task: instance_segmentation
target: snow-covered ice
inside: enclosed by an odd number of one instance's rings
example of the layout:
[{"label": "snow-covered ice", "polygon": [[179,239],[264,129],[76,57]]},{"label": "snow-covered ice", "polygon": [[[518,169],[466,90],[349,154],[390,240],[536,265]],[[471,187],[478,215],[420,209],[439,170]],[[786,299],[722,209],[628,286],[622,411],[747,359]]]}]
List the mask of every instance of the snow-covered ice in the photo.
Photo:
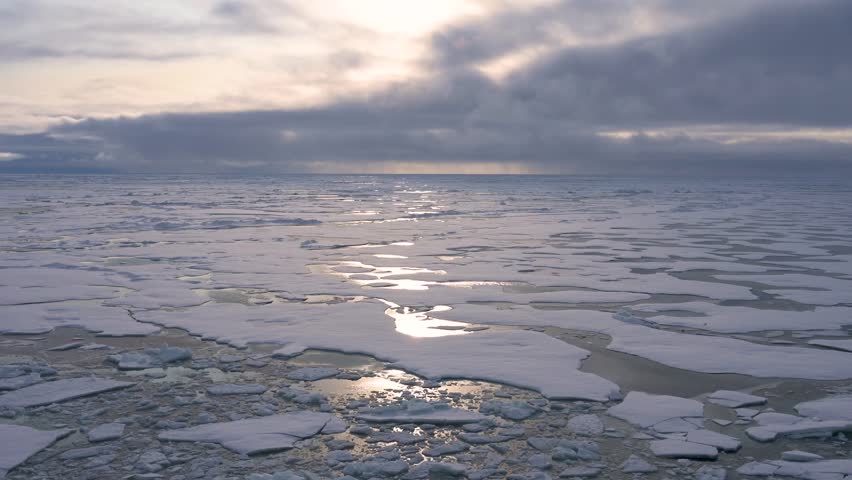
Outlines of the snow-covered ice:
[{"label": "snow-covered ice", "polygon": [[741,392],[725,390],[719,390],[709,394],[707,400],[712,403],[733,408],[737,408],[758,405],[766,404],[767,398],[748,394]]},{"label": "snow-covered ice", "polygon": [[608,409],[607,414],[641,427],[651,427],[667,420],[683,418],[703,418],[703,404],[695,400],[663,395],[653,395],[642,392],[632,391],[626,396],[622,402]]},{"label": "snow-covered ice", "polygon": [[162,432],[158,436],[161,440],[218,443],[228,449],[241,454],[250,455],[293,448],[299,440],[305,439],[324,432],[338,432],[341,421],[331,414],[306,411],[301,411],[293,413],[221,423],[215,423]]},{"label": "snow-covered ice", "polygon": [[16,425],[0,424],[0,439],[4,439],[0,444],[0,478],[5,478],[8,472],[25,461],[30,457],[62,438],[72,433],[73,429],[43,430],[37,430],[26,426]]},{"label": "snow-covered ice", "polygon": [[94,377],[81,377],[77,378],[62,379],[38,384],[19,389],[0,396],[0,407],[30,407],[50,404],[105,392],[129,387],[134,385],[134,383]]},{"label": "snow-covered ice", "polygon": [[445,403],[412,400],[375,408],[363,409],[359,411],[357,417],[362,420],[369,422],[381,422],[446,424],[456,424],[475,423],[488,417],[479,413],[452,407]]}]

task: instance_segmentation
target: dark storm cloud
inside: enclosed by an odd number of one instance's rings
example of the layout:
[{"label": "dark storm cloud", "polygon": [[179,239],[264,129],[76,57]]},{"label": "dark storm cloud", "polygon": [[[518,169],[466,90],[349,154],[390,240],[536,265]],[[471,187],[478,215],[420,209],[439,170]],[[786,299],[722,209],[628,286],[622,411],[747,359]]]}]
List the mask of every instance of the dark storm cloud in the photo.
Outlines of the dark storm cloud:
[{"label": "dark storm cloud", "polygon": [[[313,109],[211,113],[172,113],[131,118],[93,119],[56,127],[49,133],[88,139],[68,145],[76,155],[74,166],[133,171],[213,172],[237,168],[264,171],[300,171],[313,162],[328,162],[345,171],[358,171],[360,165],[380,161],[525,163],[538,170],[585,173],[820,173],[852,171],[852,143],[768,138],[724,142],[700,135],[636,135],[620,139],[599,135],[599,131],[664,129],[700,132],[699,126],[714,125],[733,131],[790,130],[819,127],[851,128],[852,120],[852,58],[847,48],[852,42],[852,1],[752,2],[731,14],[704,2],[649,2],[675,19],[709,15],[717,20],[704,24],[685,22],[689,28],[605,46],[565,48],[550,54],[497,83],[476,72],[473,65],[547,40],[535,24],[542,19],[585,25],[579,35],[594,36],[631,22],[626,7],[637,2],[598,2],[568,2],[514,19],[504,16],[453,27],[433,37],[432,75],[427,81],[393,86],[362,99],[344,100]],[[26,157],[0,165],[0,169],[22,168],[39,149],[20,150],[14,137],[0,138],[0,152],[19,153]],[[241,19],[246,14],[239,3],[221,3],[217,14]],[[41,152],[60,165],[59,156]]]}]

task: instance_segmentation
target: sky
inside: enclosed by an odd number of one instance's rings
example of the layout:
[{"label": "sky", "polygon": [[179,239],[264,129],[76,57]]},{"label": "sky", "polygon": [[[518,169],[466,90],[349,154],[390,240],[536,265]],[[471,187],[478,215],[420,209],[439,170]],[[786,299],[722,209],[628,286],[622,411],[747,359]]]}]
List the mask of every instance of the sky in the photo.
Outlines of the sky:
[{"label": "sky", "polygon": [[852,175],[852,0],[177,0],[3,0],[0,4],[0,173],[414,173],[726,175]]}]

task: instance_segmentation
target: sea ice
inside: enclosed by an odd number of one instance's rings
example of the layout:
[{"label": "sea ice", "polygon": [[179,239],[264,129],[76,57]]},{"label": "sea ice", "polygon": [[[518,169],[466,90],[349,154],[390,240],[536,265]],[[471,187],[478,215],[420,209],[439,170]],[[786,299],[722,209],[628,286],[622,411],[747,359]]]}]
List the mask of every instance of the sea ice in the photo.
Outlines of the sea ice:
[{"label": "sea ice", "polygon": [[701,429],[688,432],[685,439],[689,442],[698,443],[715,447],[718,449],[728,452],[735,452],[741,448],[741,442],[736,438],[713,431]]},{"label": "sea ice", "polygon": [[292,380],[307,381],[314,381],[335,376],[340,373],[339,369],[327,367],[305,367],[285,373],[285,377],[286,377]]},{"label": "sea ice", "polygon": [[0,396],[0,407],[29,407],[45,405],[95,394],[129,387],[135,385],[132,383],[94,377],[80,377],[46,382],[22,388]]},{"label": "sea ice", "polygon": [[641,427],[651,427],[664,421],[672,419],[690,417],[703,418],[703,405],[697,401],[673,396],[648,394],[643,392],[631,391],[621,403],[608,409],[607,414]]},{"label": "sea ice", "polygon": [[486,416],[476,412],[450,407],[447,403],[431,402],[425,402],[417,400],[411,400],[385,406],[360,410],[357,415],[358,420],[383,423],[388,422],[411,423],[448,424],[460,424],[473,423],[483,420]]},{"label": "sea ice", "polygon": [[99,442],[117,439],[120,438],[123,433],[126,425],[122,423],[106,423],[108,424],[103,424],[91,429],[88,433],[88,440],[91,442]]},{"label": "sea ice", "polygon": [[837,432],[843,432],[852,431],[852,420],[828,420],[824,421],[812,420],[803,420],[803,421],[791,424],[770,424],[753,427],[746,429],[747,435],[753,439],[762,442],[767,442],[775,440],[778,436],[785,437],[799,438],[818,437],[825,437]]},{"label": "sea ice", "polygon": [[627,473],[652,473],[657,471],[657,467],[651,464],[642,458],[636,455],[631,455],[621,466],[622,472]]},{"label": "sea ice", "polygon": [[257,395],[262,394],[268,389],[264,385],[254,384],[219,384],[208,387],[207,390],[208,394],[213,395]]},{"label": "sea ice", "polygon": [[654,454],[661,457],[672,458],[707,459],[714,460],[718,457],[718,452],[716,448],[708,445],[673,439],[667,439],[663,440],[650,441],[650,448]]},{"label": "sea ice", "polygon": [[799,414],[809,417],[817,418],[821,420],[845,420],[852,421],[852,395],[839,395],[812,401],[804,402],[798,404],[794,407]]},{"label": "sea ice", "polygon": [[0,479],[5,478],[8,472],[25,461],[30,457],[58,440],[74,432],[70,429],[46,430],[37,430],[26,426],[18,425],[0,424],[0,439],[4,439],[0,444]]},{"label": "sea ice", "polygon": [[816,339],[808,341],[808,344],[818,346],[849,352],[852,352],[852,339],[836,340]]},{"label": "sea ice", "polygon": [[711,403],[733,408],[737,408],[764,404],[767,402],[767,398],[735,391],[723,390],[718,390],[708,395],[707,401]]},{"label": "sea ice", "polygon": [[567,427],[576,434],[584,436],[592,436],[602,434],[604,430],[604,424],[598,416],[593,414],[582,414],[570,418],[567,423]]},{"label": "sea ice", "polygon": [[308,438],[328,430],[339,431],[339,419],[331,414],[308,411],[300,411],[292,413],[220,423],[207,424],[181,429],[162,432],[157,437],[162,440],[218,443],[228,449],[241,454],[252,455],[267,452],[293,448],[297,441]]}]

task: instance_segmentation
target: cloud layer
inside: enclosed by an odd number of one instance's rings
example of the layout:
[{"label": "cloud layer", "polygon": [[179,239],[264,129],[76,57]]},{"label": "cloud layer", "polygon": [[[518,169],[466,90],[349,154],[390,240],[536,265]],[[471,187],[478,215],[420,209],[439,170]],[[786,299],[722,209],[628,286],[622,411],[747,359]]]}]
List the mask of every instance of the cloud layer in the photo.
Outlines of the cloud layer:
[{"label": "cloud layer", "polygon": [[[332,91],[316,102],[271,108],[213,103],[165,112],[126,116],[102,115],[73,111],[38,133],[0,135],[0,150],[14,160],[0,162],[0,171],[209,172],[353,172],[456,171],[615,174],[677,174],[852,173],[852,54],[852,3],[842,0],[721,2],[604,0],[600,2],[561,1],[520,8],[481,9],[484,13],[443,24],[420,39],[421,50],[406,75]],[[185,35],[240,35],[278,39],[282,28],[298,28],[299,20],[278,21],[278,16],[299,13],[278,3],[228,1],[211,6],[206,22]],[[325,55],[320,69],[302,79],[308,83],[317,75],[336,80],[375,61],[372,52],[342,47]],[[137,47],[119,44],[101,47],[97,54],[166,64],[183,55],[210,55],[190,48]],[[0,50],[0,58],[17,64],[45,56],[90,55],[74,45],[57,53],[32,43],[12,43]],[[360,31],[353,36],[381,38],[380,31]],[[186,27],[176,20],[166,35]],[[157,35],[140,25],[146,35]]]}]

